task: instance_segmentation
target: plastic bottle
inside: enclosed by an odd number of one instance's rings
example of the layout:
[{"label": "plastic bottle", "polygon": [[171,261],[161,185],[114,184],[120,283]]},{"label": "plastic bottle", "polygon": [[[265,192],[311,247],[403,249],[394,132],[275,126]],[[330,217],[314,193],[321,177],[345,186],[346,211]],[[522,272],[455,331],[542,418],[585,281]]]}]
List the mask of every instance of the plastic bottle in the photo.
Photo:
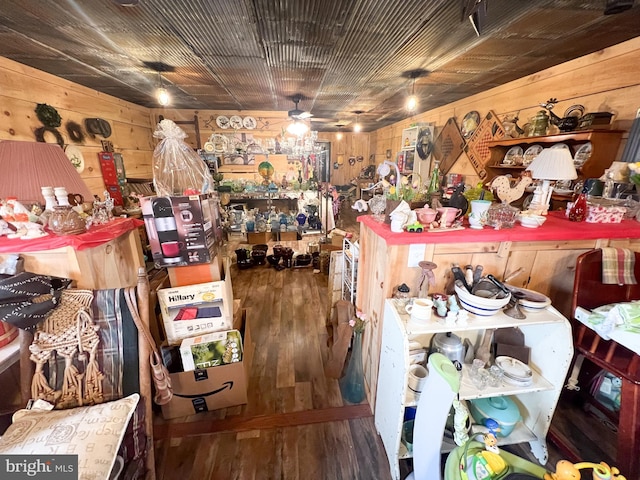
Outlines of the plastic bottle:
[{"label": "plastic bottle", "polygon": [[582,191],[578,196],[571,208],[569,214],[569,221],[580,222],[585,220],[587,213],[587,189],[585,186]]}]

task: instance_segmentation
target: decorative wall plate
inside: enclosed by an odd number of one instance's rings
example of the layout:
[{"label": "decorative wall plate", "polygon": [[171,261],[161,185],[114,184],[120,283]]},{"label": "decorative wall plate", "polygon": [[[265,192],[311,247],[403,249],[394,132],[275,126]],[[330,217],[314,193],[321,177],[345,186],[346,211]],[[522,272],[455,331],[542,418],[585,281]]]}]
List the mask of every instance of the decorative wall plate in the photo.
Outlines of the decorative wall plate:
[{"label": "decorative wall plate", "polygon": [[543,149],[542,145],[535,144],[531,146],[524,152],[523,165],[524,166],[529,166],[532,162],[535,157],[538,156]]},{"label": "decorative wall plate", "polygon": [[519,165],[523,163],[523,149],[519,146],[514,146],[509,149],[505,155],[502,161],[502,165]]},{"label": "decorative wall plate", "polygon": [[85,161],[82,153],[78,147],[73,145],[68,145],[65,149],[65,153],[67,157],[71,162],[74,167],[78,173],[82,173],[85,167]]},{"label": "decorative wall plate", "polygon": [[564,116],[565,117],[570,117],[570,116],[579,118],[583,116],[585,109],[586,108],[582,105],[577,104],[571,106],[565,111]]},{"label": "decorative wall plate", "polygon": [[234,115],[229,119],[229,123],[230,127],[236,130],[239,129],[243,128],[243,121],[241,117],[236,115]]},{"label": "decorative wall plate", "polygon": [[229,122],[229,118],[223,115],[216,117],[216,123],[219,128],[224,129],[228,129],[230,125]]},{"label": "decorative wall plate", "polygon": [[469,111],[463,118],[462,123],[461,132],[464,138],[470,138],[480,123],[480,116],[479,112],[475,111]]},{"label": "decorative wall plate", "polygon": [[251,130],[256,128],[257,127],[257,123],[254,117],[250,116],[244,117],[243,124],[244,128]]},{"label": "decorative wall plate", "polygon": [[204,151],[208,153],[214,153],[215,149],[215,148],[212,142],[205,142],[203,146]]},{"label": "decorative wall plate", "polygon": [[573,162],[575,167],[582,167],[586,161],[590,158],[592,151],[592,146],[591,142],[587,142],[580,147],[576,152]]}]

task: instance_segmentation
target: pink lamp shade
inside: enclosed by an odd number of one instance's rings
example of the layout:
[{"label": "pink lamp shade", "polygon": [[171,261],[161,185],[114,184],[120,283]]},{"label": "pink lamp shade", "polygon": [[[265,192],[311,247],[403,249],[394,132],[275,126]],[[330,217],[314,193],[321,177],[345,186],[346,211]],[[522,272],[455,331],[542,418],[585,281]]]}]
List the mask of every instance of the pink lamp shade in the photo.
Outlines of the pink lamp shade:
[{"label": "pink lamp shade", "polygon": [[76,170],[59,145],[39,142],[6,141],[0,142],[0,198],[15,197],[22,202],[43,202],[41,187],[45,186],[56,187],[65,187],[68,193],[80,194],[89,202],[93,197],[91,193],[79,174]]},{"label": "pink lamp shade", "polygon": [[577,178],[577,173],[573,163],[573,159],[569,148],[545,148],[533,160],[526,170],[531,171],[533,179],[546,180],[573,180]]}]

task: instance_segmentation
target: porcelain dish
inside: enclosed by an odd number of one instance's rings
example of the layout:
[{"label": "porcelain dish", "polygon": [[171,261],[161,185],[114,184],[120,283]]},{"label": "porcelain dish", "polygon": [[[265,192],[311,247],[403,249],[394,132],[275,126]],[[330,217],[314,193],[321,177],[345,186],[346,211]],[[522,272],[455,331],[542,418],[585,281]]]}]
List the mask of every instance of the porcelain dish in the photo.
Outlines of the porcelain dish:
[{"label": "porcelain dish", "polygon": [[517,218],[517,219],[523,227],[532,228],[537,228],[543,225],[547,218],[546,216],[538,215],[533,215],[520,213]]}]

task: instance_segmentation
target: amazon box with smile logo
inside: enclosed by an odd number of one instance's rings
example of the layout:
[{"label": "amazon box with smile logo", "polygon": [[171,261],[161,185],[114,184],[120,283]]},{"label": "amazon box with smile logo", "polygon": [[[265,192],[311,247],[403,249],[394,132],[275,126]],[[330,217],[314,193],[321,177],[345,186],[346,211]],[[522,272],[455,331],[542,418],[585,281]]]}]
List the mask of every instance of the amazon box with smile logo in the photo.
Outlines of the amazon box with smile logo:
[{"label": "amazon box with smile logo", "polygon": [[173,396],[170,402],[162,406],[162,415],[165,420],[247,403],[247,389],[254,348],[251,338],[249,323],[244,309],[238,313],[242,316],[239,322],[241,336],[243,340],[243,353],[241,361],[228,364],[190,371],[170,374],[173,390]]}]

